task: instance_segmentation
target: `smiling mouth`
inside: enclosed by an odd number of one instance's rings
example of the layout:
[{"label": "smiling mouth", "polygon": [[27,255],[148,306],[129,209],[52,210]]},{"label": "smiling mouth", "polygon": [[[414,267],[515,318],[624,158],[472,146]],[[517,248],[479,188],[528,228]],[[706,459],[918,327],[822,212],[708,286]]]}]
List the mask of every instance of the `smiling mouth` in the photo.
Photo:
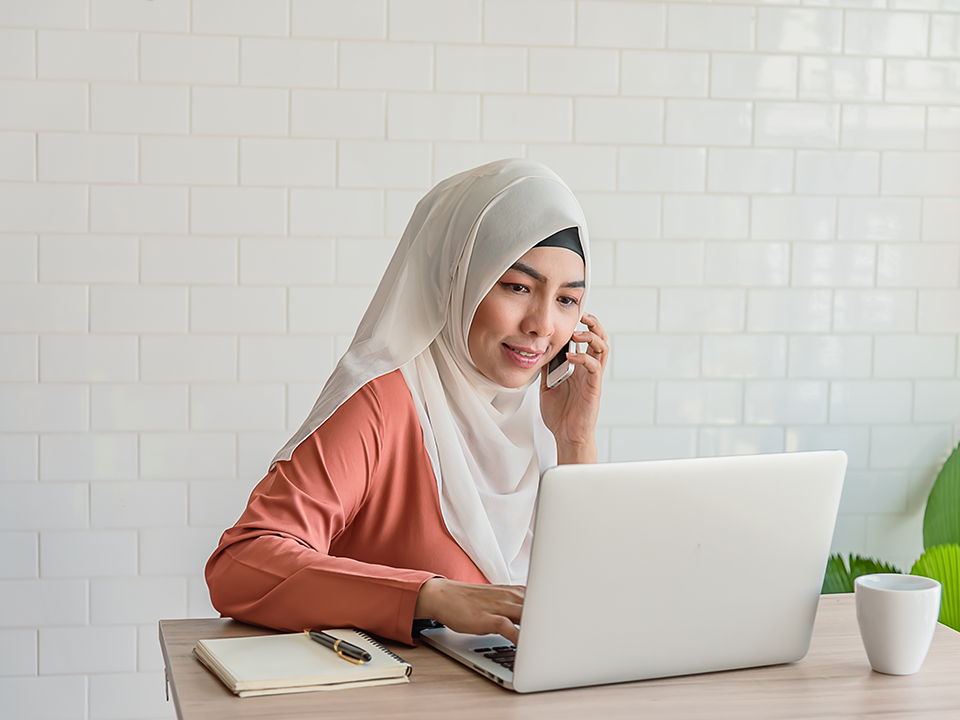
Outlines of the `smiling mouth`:
[{"label": "smiling mouth", "polygon": [[511,346],[504,343],[504,346],[513,353],[523,358],[528,359],[535,359],[540,357],[544,353],[540,352],[531,352],[519,349]]}]

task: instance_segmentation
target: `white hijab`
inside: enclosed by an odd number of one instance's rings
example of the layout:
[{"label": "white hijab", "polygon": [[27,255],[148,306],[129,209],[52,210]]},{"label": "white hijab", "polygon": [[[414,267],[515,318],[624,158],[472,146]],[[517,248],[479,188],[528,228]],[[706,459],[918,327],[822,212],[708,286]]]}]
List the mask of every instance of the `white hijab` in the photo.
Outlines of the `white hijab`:
[{"label": "white hijab", "polygon": [[400,368],[410,390],[422,428],[424,443],[438,484],[441,512],[448,531],[491,583],[525,583],[529,559],[534,507],[541,469],[556,463],[555,444],[539,413],[538,375],[526,386],[514,390],[498,386],[480,373],[470,356],[467,340],[476,309],[493,285],[516,260],[542,240],[565,228],[577,226],[584,254],[587,291],[589,287],[589,242],[583,213],[572,192],[554,172],[534,161],[510,158],[455,175],[434,187],[418,204],[352,342],[325,385],[306,421],[272,461],[290,460],[293,450],[359,389],[371,380]]}]

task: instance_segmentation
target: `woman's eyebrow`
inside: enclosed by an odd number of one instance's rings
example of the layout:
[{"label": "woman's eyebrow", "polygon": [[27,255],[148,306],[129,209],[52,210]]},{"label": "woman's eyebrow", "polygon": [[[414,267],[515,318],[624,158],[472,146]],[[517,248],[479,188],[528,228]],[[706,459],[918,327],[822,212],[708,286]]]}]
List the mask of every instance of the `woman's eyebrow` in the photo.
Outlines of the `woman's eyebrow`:
[{"label": "woman's eyebrow", "polygon": [[[548,278],[530,266],[520,261],[518,261],[509,268],[527,275],[537,281],[543,283],[547,282]],[[585,287],[585,281],[579,280],[565,283],[560,287],[567,288],[581,288]]]}]

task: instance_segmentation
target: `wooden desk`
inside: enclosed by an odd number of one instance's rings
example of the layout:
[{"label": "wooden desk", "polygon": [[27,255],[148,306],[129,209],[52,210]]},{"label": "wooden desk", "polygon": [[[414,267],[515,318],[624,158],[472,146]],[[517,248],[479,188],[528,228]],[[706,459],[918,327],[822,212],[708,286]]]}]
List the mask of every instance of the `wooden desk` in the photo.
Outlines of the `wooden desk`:
[{"label": "wooden desk", "polygon": [[428,647],[390,646],[415,667],[410,684],[347,690],[237,699],[190,654],[198,639],[262,634],[266,631],[230,620],[160,620],[160,636],[172,697],[181,720],[313,718],[456,718],[460,719],[549,718],[709,718],[713,720],[843,718],[960,718],[960,634],[939,624],[923,669],[915,676],[888,676],[872,672],[859,637],[852,595],[823,595],[808,657],[795,664],[657,680],[521,695],[505,690]]}]

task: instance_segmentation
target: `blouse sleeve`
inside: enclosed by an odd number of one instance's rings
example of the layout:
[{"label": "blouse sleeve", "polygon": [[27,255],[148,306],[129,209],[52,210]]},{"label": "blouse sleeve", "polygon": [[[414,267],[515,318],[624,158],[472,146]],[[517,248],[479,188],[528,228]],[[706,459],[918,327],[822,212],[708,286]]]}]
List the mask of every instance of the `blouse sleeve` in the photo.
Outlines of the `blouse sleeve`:
[{"label": "blouse sleeve", "polygon": [[289,461],[278,462],[254,490],[237,524],[225,532],[205,569],[212,605],[223,615],[245,622],[288,631],[299,631],[311,627],[361,627],[378,635],[412,644],[411,629],[419,587],[436,573],[373,564],[329,554],[331,543],[342,534],[380,480],[380,460],[384,453],[383,411],[374,390],[367,386],[358,391],[325,423],[297,447]]}]

